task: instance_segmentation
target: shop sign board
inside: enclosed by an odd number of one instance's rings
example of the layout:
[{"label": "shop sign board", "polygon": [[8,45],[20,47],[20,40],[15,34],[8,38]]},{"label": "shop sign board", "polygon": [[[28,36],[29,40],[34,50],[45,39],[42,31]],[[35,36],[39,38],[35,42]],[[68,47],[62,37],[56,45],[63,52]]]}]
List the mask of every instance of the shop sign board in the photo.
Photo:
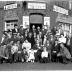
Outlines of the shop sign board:
[{"label": "shop sign board", "polygon": [[16,4],[12,4],[4,6],[4,10],[7,10],[17,8],[17,2]]},{"label": "shop sign board", "polygon": [[50,17],[44,17],[44,25],[50,27]]},{"label": "shop sign board", "polygon": [[23,28],[27,28],[28,25],[29,27],[29,16],[23,16]]},{"label": "shop sign board", "polygon": [[46,4],[44,3],[28,3],[28,9],[46,9]]},{"label": "shop sign board", "polygon": [[53,11],[63,14],[68,15],[68,10],[65,9],[55,5],[53,7]]}]

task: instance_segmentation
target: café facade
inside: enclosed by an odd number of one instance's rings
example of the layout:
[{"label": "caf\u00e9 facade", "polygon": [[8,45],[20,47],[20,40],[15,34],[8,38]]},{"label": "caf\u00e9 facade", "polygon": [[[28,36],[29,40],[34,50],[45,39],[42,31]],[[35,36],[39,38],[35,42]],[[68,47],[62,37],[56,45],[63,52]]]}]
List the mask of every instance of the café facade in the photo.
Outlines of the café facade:
[{"label": "caf\u00e9 facade", "polygon": [[38,25],[41,29],[43,26],[47,29],[54,27],[52,26],[56,26],[56,27],[60,25],[61,26],[63,27],[61,28],[65,27],[65,31],[69,32],[68,31],[71,33],[72,32],[71,28],[72,30],[72,22],[71,20],[72,18],[69,16],[68,9],[63,7],[63,8],[57,5],[56,2],[44,2],[30,1],[18,1],[20,2],[15,2],[7,4],[4,5],[2,10],[0,12],[1,12],[0,15],[1,15],[0,20],[0,24],[1,22],[0,27],[1,27],[0,30],[1,35],[0,37],[2,36],[2,32],[3,30],[12,29],[14,28],[14,24],[17,24],[19,26],[23,26],[23,28],[29,28],[31,29],[34,24],[37,29]]}]

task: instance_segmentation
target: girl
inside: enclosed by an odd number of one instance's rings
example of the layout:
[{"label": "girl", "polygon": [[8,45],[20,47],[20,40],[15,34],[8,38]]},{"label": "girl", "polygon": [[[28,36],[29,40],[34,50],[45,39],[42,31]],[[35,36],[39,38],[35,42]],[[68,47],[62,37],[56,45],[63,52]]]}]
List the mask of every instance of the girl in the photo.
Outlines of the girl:
[{"label": "girl", "polygon": [[29,49],[28,57],[29,55],[28,61],[31,61],[33,64],[35,59],[34,53],[38,51],[34,51],[32,48],[30,51]]}]

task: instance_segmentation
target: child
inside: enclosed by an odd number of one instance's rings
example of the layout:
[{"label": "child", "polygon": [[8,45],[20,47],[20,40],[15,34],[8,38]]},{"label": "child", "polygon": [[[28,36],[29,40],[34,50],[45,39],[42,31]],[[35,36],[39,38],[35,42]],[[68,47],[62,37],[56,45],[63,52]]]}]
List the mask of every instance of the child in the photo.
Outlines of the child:
[{"label": "child", "polygon": [[41,63],[47,63],[49,61],[48,54],[48,50],[47,52],[46,47],[44,47],[42,52],[41,55],[41,61],[40,59]]},{"label": "child", "polygon": [[32,48],[30,51],[29,49],[28,55],[29,57],[27,62],[30,61],[31,61],[33,64],[35,59],[34,52],[37,52],[35,51],[37,50],[34,51]]},{"label": "child", "polygon": [[22,58],[21,54],[22,50],[22,46],[20,42],[21,41],[17,41],[18,51],[18,61],[21,62],[21,58]]},{"label": "child", "polygon": [[14,62],[17,62],[18,58],[17,56],[18,54],[17,55],[18,49],[18,47],[16,43],[15,42],[11,49],[12,56],[14,57]]},{"label": "child", "polygon": [[24,48],[21,53],[22,57],[22,62],[26,62],[28,58],[28,54],[26,50],[26,48]]}]

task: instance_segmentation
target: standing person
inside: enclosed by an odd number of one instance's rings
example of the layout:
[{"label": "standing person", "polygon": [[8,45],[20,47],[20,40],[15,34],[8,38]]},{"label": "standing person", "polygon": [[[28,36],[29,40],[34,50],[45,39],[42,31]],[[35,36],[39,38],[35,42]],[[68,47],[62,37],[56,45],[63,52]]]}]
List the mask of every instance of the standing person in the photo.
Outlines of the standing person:
[{"label": "standing person", "polygon": [[3,34],[1,42],[1,44],[5,44],[4,43],[7,38],[7,35],[5,34]]},{"label": "standing person", "polygon": [[37,28],[37,34],[39,34],[40,30],[41,32],[39,25]]},{"label": "standing person", "polygon": [[35,25],[33,25],[32,28],[31,32],[33,33],[36,32]]},{"label": "standing person", "polygon": [[24,36],[25,32],[25,28],[24,30],[23,26],[20,26],[19,31],[20,34]]},{"label": "standing person", "polygon": [[35,43],[34,36],[33,38],[32,33],[29,33],[29,36],[27,38],[28,42],[32,43],[31,44],[31,49]]},{"label": "standing person", "polygon": [[54,37],[55,34],[56,36],[56,31],[57,31],[56,27],[53,27],[51,30],[51,31]]},{"label": "standing person", "polygon": [[49,59],[51,62],[51,52],[52,46],[49,41],[48,39],[47,42],[46,46],[47,50],[49,53]]},{"label": "standing person", "polygon": [[36,51],[35,51],[32,49],[30,49],[28,54],[28,58],[27,63],[29,61],[33,63],[34,63],[35,59],[35,55],[34,55]]},{"label": "standing person", "polygon": [[46,33],[46,29],[45,31],[44,26],[41,31],[42,33],[42,45],[44,40],[44,36]]},{"label": "standing person", "polygon": [[13,41],[12,41],[8,44],[7,45],[6,49],[8,49],[8,53],[9,55],[8,60],[11,64],[13,61],[12,56],[11,49],[13,45]]},{"label": "standing person", "polygon": [[12,31],[13,35],[15,33],[18,33],[19,29],[18,31],[18,25],[16,24],[15,23],[14,28]]},{"label": "standing person", "polygon": [[46,47],[47,42],[47,38],[45,34],[44,37],[43,45]]},{"label": "standing person", "polygon": [[70,41],[71,39],[68,35],[66,38],[66,46],[70,53],[71,53],[70,48]]},{"label": "standing person", "polygon": [[55,38],[51,33],[50,38],[49,40],[51,45],[54,46],[55,40]]},{"label": "standing person", "polygon": [[71,57],[72,55],[72,37],[71,35],[70,42],[70,47]]}]

